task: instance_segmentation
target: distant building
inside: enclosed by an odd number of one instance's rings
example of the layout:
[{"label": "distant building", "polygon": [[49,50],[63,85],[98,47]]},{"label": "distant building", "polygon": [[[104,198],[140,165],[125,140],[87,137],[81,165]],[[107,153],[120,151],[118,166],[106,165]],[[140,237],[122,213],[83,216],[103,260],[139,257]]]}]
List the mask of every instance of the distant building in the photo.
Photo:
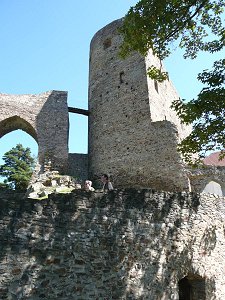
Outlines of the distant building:
[{"label": "distant building", "polygon": [[209,155],[210,156],[205,157],[204,162],[205,165],[222,166],[225,166],[225,157],[221,160],[219,160],[220,151],[216,152],[214,152]]}]

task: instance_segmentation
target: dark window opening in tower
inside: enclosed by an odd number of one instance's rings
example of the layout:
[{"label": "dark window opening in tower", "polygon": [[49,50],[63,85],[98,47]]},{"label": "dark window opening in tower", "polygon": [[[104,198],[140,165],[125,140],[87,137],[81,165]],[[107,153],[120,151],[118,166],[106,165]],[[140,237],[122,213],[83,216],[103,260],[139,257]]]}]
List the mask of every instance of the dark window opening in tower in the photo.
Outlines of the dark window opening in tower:
[{"label": "dark window opening in tower", "polygon": [[188,275],[183,278],[178,282],[179,290],[179,300],[204,300],[206,299],[205,290],[205,279],[197,275]]},{"label": "dark window opening in tower", "polygon": [[111,38],[106,39],[103,43],[104,50],[105,50],[110,47],[111,47],[112,43],[112,42]]},{"label": "dark window opening in tower", "polygon": [[124,81],[124,72],[120,72],[120,83],[123,83]]},{"label": "dark window opening in tower", "polygon": [[155,89],[157,92],[158,94],[159,92],[158,83],[155,79],[154,82]]}]

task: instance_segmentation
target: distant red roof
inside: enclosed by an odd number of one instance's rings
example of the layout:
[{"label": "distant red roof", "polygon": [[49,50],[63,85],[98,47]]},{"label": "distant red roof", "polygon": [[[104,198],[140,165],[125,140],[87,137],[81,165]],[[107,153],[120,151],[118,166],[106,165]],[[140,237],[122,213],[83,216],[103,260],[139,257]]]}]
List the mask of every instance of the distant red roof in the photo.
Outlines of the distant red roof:
[{"label": "distant red roof", "polygon": [[205,159],[203,161],[205,165],[223,166],[225,166],[225,157],[221,160],[219,160],[219,157],[220,151],[212,153],[209,156],[205,157]]}]

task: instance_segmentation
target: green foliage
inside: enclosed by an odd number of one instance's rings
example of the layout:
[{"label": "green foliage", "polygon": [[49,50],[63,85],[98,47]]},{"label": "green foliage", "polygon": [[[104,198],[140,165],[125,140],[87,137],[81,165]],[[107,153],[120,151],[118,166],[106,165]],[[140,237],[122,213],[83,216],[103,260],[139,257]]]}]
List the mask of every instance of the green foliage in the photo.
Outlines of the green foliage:
[{"label": "green foliage", "polygon": [[[121,57],[126,57],[133,51],[137,51],[144,55],[151,49],[156,56],[161,60],[169,56],[173,50],[175,41],[185,51],[184,58],[196,58],[199,51],[205,51],[212,53],[220,51],[225,45],[225,30],[222,18],[225,6],[224,0],[186,0],[182,1],[176,0],[141,0],[133,7],[131,7],[124,19],[124,23],[120,29],[124,39],[120,53]],[[188,124],[193,124],[193,132],[179,146],[179,150],[189,162],[191,158],[191,153],[199,153],[202,157],[206,151],[214,149],[221,150],[225,149],[224,132],[224,117],[225,95],[224,91],[225,71],[225,60],[222,59],[214,63],[213,71],[205,70],[199,74],[197,79],[202,82],[205,86],[199,94],[197,99],[187,102],[175,101],[172,107],[175,109],[182,122]],[[167,74],[153,66],[147,71],[150,78],[161,81],[167,78]]]},{"label": "green foliage", "polygon": [[164,80],[168,79],[168,72],[163,72],[156,67],[152,65],[152,66],[148,68],[147,73],[150,78],[155,80],[159,82],[163,82]]},{"label": "green foliage", "polygon": [[189,153],[199,153],[200,157],[204,157],[206,151],[215,150],[213,149],[221,150],[225,149],[225,124],[224,120],[225,110],[225,89],[224,85],[225,75],[225,58],[215,62],[213,70],[209,71],[205,70],[197,76],[199,80],[206,85],[201,91],[198,96],[197,99],[189,101],[188,103],[182,102],[178,100],[174,102],[172,106],[176,111],[179,117],[182,119],[183,123],[188,124],[193,123],[193,132],[179,144],[179,149],[184,156],[186,160],[190,162],[190,157]]},{"label": "green foliage", "polygon": [[3,190],[8,190],[9,188],[8,184],[4,181],[5,182],[0,182],[0,191]]},{"label": "green foliage", "polygon": [[0,176],[5,177],[4,183],[5,187],[9,187],[10,189],[19,190],[25,190],[27,187],[29,183],[30,179],[32,175],[34,163],[34,159],[31,155],[31,152],[29,148],[23,148],[22,144],[18,144],[10,150],[4,154],[3,159],[5,163],[4,164],[0,166]]},{"label": "green foliage", "polygon": [[[199,50],[208,51],[212,53],[221,50],[225,44],[225,31],[221,17],[223,11],[225,6],[224,0],[186,0],[182,1],[178,0],[140,0],[135,6],[130,9],[125,17],[123,25],[120,30],[124,38],[124,42],[121,48],[121,54],[124,58],[132,51],[138,51],[145,56],[150,48],[160,59],[166,58],[171,52],[171,44],[179,39],[179,46],[185,49],[185,57],[195,58]],[[210,31],[213,35],[213,40],[208,40]]]}]

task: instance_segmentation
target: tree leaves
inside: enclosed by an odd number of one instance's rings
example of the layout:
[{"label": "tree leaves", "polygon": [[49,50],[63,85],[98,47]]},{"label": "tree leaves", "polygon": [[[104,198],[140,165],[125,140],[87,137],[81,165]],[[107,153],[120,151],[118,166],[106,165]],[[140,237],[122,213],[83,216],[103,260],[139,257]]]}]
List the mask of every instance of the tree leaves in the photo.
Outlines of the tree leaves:
[{"label": "tree leaves", "polygon": [[225,147],[225,124],[224,120],[225,112],[225,59],[220,60],[215,62],[211,71],[205,70],[197,76],[199,80],[206,85],[201,91],[196,99],[192,100],[187,103],[179,101],[174,101],[172,106],[176,111],[183,123],[189,124],[193,123],[193,132],[179,144],[179,149],[187,161],[190,162],[191,158],[190,153],[199,153],[200,157],[204,157],[207,151],[216,150],[222,151]]},{"label": "tree leaves", "polygon": [[168,79],[168,72],[163,72],[159,69],[152,65],[152,66],[148,68],[147,73],[150,78],[155,80],[159,82],[163,82],[164,80]]},{"label": "tree leaves", "polygon": [[[190,0],[181,1],[173,0],[168,1],[166,0],[140,0],[135,6],[130,8],[124,19],[124,22],[120,30],[123,35],[124,40],[120,53],[122,57],[125,57],[133,51],[137,51],[146,56],[148,50],[152,49],[154,53],[161,59],[165,58],[171,53],[170,44],[180,38],[180,47],[186,49],[185,56],[195,58],[199,50],[208,51],[219,51],[224,44],[224,29],[221,15],[225,6],[224,1],[220,0],[211,1],[207,0],[196,1]],[[216,39],[210,42],[204,39],[209,36],[211,32]]]}]

